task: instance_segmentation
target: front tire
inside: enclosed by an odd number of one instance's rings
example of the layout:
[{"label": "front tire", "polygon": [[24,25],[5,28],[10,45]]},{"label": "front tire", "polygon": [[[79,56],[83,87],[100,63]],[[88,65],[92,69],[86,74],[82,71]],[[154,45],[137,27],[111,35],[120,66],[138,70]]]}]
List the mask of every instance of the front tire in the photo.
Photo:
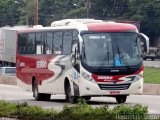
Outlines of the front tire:
[{"label": "front tire", "polygon": [[127,96],[125,95],[119,95],[121,96],[116,96],[116,100],[118,104],[125,103],[127,98]]},{"label": "front tire", "polygon": [[71,87],[69,83],[68,83],[66,87],[66,91],[65,92],[66,96],[66,100],[71,103],[77,103],[78,98],[75,96],[71,95]]},{"label": "front tire", "polygon": [[38,86],[36,82],[36,81],[35,79],[33,86],[33,96],[34,96],[36,101],[49,101],[51,96],[51,94],[47,94],[39,93]]}]

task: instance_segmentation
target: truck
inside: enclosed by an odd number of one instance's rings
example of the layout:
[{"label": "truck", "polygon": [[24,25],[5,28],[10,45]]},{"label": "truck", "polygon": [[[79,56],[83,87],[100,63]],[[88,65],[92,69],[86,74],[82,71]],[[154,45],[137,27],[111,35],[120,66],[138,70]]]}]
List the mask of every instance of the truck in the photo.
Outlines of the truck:
[{"label": "truck", "polygon": [[15,67],[16,61],[16,47],[17,35],[16,30],[24,29],[28,27],[26,26],[19,26],[11,27],[7,26],[9,27],[1,27],[0,30],[0,67],[5,67],[9,66],[11,67]]},{"label": "truck", "polygon": [[148,53],[144,53],[143,55],[143,59],[145,60],[149,60],[147,59],[154,61],[156,59],[160,58],[160,53],[159,48],[155,47],[149,47],[149,52]]}]

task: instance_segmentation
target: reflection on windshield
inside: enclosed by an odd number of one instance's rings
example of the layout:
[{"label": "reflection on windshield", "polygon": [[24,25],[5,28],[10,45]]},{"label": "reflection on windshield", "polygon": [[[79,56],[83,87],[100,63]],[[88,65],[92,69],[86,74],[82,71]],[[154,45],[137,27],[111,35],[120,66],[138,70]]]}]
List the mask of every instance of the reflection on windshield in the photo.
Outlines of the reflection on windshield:
[{"label": "reflection on windshield", "polygon": [[142,59],[141,58],[140,45],[138,37],[139,36],[135,33],[131,33],[127,32],[125,33],[104,33],[88,34],[84,34],[82,37],[84,41],[82,51],[82,61],[89,66],[129,66],[136,65],[140,63]]}]

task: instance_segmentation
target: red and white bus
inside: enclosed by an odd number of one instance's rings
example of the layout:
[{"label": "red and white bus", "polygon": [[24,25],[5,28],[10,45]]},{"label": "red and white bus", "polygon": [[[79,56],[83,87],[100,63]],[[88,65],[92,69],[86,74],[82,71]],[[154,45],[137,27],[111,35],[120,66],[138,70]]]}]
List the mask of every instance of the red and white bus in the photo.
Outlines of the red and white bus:
[{"label": "red and white bus", "polygon": [[18,35],[16,60],[17,76],[18,84],[24,88],[28,90],[32,90],[35,100],[49,100],[52,95],[60,94],[66,96],[66,99],[71,102],[75,102],[77,98],[82,97],[88,100],[94,96],[108,96],[115,97],[118,103],[124,103],[126,99],[129,94],[141,94],[143,87],[143,61],[141,51],[141,40],[145,43],[144,47],[145,51],[148,51],[149,40],[148,37],[143,34],[139,33],[137,29],[134,25],[121,23],[110,22],[106,22],[98,20],[86,19],[72,20],[64,20],[53,22],[50,27],[37,28],[22,30],[18,30]]}]

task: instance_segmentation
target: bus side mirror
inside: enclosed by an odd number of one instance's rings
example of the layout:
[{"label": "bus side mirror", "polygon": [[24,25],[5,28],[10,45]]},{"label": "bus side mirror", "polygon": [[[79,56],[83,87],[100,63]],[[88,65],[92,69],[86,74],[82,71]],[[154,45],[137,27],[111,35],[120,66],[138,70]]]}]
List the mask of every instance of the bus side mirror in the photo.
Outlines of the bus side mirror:
[{"label": "bus side mirror", "polygon": [[77,63],[77,60],[79,60],[79,41],[73,41],[72,44],[72,46],[71,50],[72,48],[71,55],[72,63],[73,65]]},{"label": "bus side mirror", "polygon": [[139,34],[141,42],[141,46],[143,50],[143,52],[148,53],[149,51],[149,39],[145,34],[141,33]]},{"label": "bus side mirror", "polygon": [[82,58],[82,54],[79,55],[80,61]]}]

